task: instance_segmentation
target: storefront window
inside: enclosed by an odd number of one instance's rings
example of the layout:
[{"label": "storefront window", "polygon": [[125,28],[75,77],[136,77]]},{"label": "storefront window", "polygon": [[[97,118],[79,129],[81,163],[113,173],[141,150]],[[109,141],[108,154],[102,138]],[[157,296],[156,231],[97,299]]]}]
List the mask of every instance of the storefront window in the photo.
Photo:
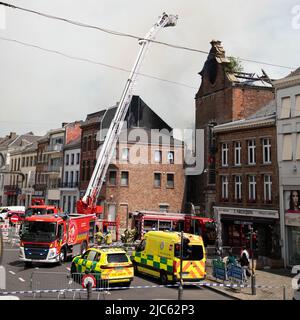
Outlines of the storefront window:
[{"label": "storefront window", "polygon": [[300,263],[300,227],[288,227],[288,237],[289,257],[289,261],[290,265],[299,265]]}]

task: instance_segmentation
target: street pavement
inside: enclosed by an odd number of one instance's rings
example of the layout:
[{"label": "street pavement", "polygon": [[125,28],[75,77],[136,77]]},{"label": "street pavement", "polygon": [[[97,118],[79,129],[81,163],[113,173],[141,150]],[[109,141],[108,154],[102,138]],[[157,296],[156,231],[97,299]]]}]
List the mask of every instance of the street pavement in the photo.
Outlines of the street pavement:
[{"label": "street pavement", "polygon": [[[273,287],[275,288],[264,288],[256,287],[256,294],[252,295],[252,288],[239,288],[239,289],[217,286],[212,288],[215,292],[219,292],[225,294],[230,297],[242,300],[292,300],[294,293],[292,286],[292,279],[294,275],[291,274],[291,270],[285,269],[267,269],[263,270],[255,270],[255,281],[257,286],[262,286]],[[208,262],[207,270],[208,276],[206,282],[212,285],[215,284],[222,284],[223,282],[212,277],[212,268]],[[251,286],[251,282],[249,277],[247,284]]]},{"label": "street pavement", "polygon": [[[25,268],[23,263],[18,260],[18,256],[19,250],[17,246],[5,244],[3,260],[3,265],[6,270],[6,288],[5,292],[22,291],[31,291],[31,278],[33,274],[33,288],[39,286],[43,288],[54,289],[55,284],[66,279],[65,275],[69,274],[71,261],[69,261],[62,265],[34,264],[32,268]],[[178,287],[161,287],[157,280],[139,275],[135,276],[130,289],[110,289],[108,293],[93,293],[92,299],[119,300],[178,300]],[[231,300],[234,298],[226,296],[222,293],[207,288],[195,286],[184,286],[182,300]],[[47,300],[58,299],[87,299],[87,292],[76,293],[76,294],[70,292],[63,295],[58,295],[58,293],[47,293],[37,294],[34,298],[32,294],[16,294],[21,300],[42,299]],[[75,284],[74,288],[81,288],[79,284]],[[135,288],[133,287],[141,286],[141,288]],[[146,287],[151,285],[151,289]]]}]

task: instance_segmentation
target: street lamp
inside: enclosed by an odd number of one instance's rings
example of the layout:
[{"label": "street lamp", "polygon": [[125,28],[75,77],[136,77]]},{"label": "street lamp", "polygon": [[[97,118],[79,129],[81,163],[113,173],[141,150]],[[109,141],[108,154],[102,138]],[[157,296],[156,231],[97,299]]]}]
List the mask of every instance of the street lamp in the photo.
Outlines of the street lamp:
[{"label": "street lamp", "polygon": [[255,282],[256,282],[254,270],[254,261],[253,238],[253,227],[250,227],[250,241],[251,259],[251,289],[252,295],[256,295],[256,286]]},{"label": "street lamp", "polygon": [[183,257],[183,231],[181,231],[181,238],[180,255],[180,276],[178,294],[178,300],[182,300],[183,290],[182,277],[182,273]]}]

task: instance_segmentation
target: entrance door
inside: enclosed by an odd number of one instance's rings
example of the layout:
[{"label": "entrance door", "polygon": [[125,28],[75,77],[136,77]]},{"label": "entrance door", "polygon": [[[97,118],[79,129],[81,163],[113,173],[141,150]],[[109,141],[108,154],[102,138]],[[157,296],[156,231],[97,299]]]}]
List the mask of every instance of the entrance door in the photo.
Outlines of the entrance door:
[{"label": "entrance door", "polygon": [[116,204],[108,204],[108,215],[107,220],[110,221],[115,221],[116,219]]}]

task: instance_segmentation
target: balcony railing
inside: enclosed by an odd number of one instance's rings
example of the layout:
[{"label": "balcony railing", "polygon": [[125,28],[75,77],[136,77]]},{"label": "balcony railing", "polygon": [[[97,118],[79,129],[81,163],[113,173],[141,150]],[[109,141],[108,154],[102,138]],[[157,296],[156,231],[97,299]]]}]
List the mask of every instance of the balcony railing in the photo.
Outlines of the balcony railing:
[{"label": "balcony railing", "polygon": [[62,166],[51,165],[49,166],[45,169],[45,172],[53,172],[60,173]]},{"label": "balcony railing", "polygon": [[68,189],[78,188],[79,184],[79,182],[69,182],[67,183],[65,182],[60,184],[60,188],[70,188]]},{"label": "balcony railing", "polygon": [[61,152],[63,150],[63,146],[62,144],[59,144],[55,145],[49,146],[46,148],[46,152]]}]

